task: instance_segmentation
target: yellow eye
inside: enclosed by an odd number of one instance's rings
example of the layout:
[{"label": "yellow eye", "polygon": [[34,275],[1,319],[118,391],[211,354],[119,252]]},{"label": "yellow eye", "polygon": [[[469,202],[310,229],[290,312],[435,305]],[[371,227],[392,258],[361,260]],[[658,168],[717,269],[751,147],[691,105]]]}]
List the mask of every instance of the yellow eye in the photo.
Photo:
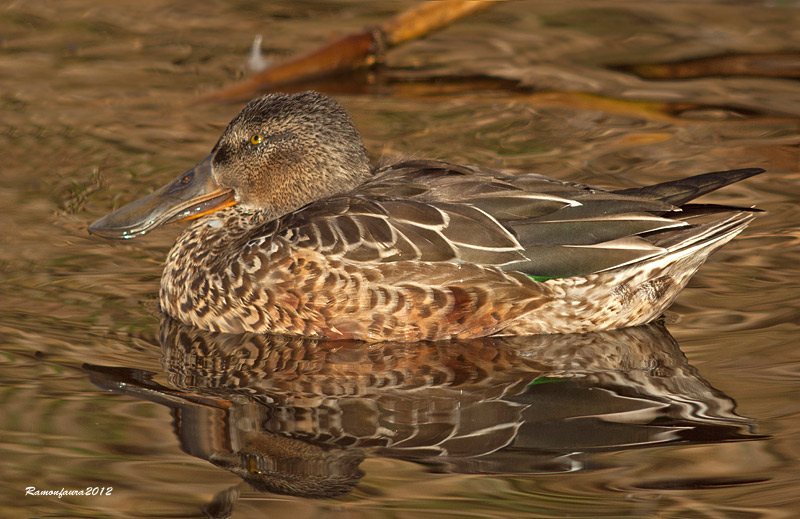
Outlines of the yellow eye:
[{"label": "yellow eye", "polygon": [[250,142],[252,145],[256,145],[260,144],[263,140],[263,136],[260,134],[255,134],[250,137]]}]

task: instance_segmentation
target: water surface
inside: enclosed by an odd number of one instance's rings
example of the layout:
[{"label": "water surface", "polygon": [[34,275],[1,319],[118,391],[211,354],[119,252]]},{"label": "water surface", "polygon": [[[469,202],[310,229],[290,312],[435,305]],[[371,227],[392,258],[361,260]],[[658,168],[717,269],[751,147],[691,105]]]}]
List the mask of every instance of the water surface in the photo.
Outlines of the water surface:
[{"label": "water surface", "polygon": [[[244,77],[251,39],[261,33],[266,58],[277,61],[375,23],[414,2],[113,2],[16,2],[0,5],[0,151],[0,279],[0,517],[284,517],[792,517],[800,513],[799,419],[800,225],[800,86],[790,58],[800,55],[800,7],[791,2],[509,2],[388,54],[384,68],[345,80],[304,85],[330,92],[351,112],[376,163],[413,155],[536,173],[608,187],[629,187],[707,171],[760,166],[769,172],[707,197],[712,202],[759,206],[767,211],[701,269],[659,326],[609,334],[432,345],[371,347],[204,334],[161,319],[155,303],[163,259],[181,226],[170,226],[141,240],[118,243],[87,236],[88,223],[172,178],[204,157],[242,102],[188,105],[198,96]],[[761,56],[747,74],[722,71],[681,79],[648,79],[642,66],[730,56]],[[114,487],[110,496],[24,496],[25,487],[44,489]]]}]

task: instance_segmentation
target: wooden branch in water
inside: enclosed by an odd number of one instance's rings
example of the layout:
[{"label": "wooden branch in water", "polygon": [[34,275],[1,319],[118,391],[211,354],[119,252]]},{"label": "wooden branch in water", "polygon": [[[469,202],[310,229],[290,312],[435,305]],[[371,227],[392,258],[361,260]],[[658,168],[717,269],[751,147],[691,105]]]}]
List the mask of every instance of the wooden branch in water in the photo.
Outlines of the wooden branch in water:
[{"label": "wooden branch in water", "polygon": [[629,70],[643,78],[650,79],[686,79],[717,76],[742,76],[796,78],[800,78],[800,53],[794,52],[777,52],[773,53],[745,54],[733,54],[696,58],[670,63],[642,64],[616,67],[623,70]]},{"label": "wooden branch in water", "polygon": [[265,88],[368,66],[380,61],[386,51],[405,42],[419,38],[444,27],[459,19],[483,10],[498,2],[508,0],[442,0],[426,2],[399,14],[380,26],[347,36],[313,51],[262,71],[244,81],[202,97],[197,102],[236,98],[244,96]]},{"label": "wooden branch in water", "polygon": [[429,1],[397,15],[387,22],[381,25],[379,30],[384,36],[387,49],[410,40],[417,39],[454,22],[461,18],[486,9],[493,4],[507,0],[443,0],[441,1]]}]

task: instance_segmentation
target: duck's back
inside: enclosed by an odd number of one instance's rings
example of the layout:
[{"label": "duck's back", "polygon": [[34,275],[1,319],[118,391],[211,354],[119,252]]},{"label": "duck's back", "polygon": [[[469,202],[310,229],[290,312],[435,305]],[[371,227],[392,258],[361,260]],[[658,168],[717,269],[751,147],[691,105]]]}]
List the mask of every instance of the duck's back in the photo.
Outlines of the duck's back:
[{"label": "duck's back", "polygon": [[[462,166],[436,161],[407,161],[378,170],[374,178],[354,192],[314,203],[282,219],[281,227],[295,236],[297,244],[349,261],[362,263],[408,261],[472,263],[519,271],[538,279],[579,276],[611,269],[662,253],[660,231],[690,228],[680,208],[663,200],[662,192],[610,192],[580,184],[560,182],[538,175],[507,175],[491,169]],[[693,186],[694,197],[702,194]]]}]

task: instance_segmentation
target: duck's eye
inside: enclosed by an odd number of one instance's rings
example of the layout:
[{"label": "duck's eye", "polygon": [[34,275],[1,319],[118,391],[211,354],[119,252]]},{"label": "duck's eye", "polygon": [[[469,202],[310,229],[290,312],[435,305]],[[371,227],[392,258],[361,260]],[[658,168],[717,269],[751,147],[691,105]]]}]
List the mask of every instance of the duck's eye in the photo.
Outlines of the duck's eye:
[{"label": "duck's eye", "polygon": [[260,134],[253,134],[250,138],[250,143],[253,145],[258,145],[263,142],[263,136]]}]

